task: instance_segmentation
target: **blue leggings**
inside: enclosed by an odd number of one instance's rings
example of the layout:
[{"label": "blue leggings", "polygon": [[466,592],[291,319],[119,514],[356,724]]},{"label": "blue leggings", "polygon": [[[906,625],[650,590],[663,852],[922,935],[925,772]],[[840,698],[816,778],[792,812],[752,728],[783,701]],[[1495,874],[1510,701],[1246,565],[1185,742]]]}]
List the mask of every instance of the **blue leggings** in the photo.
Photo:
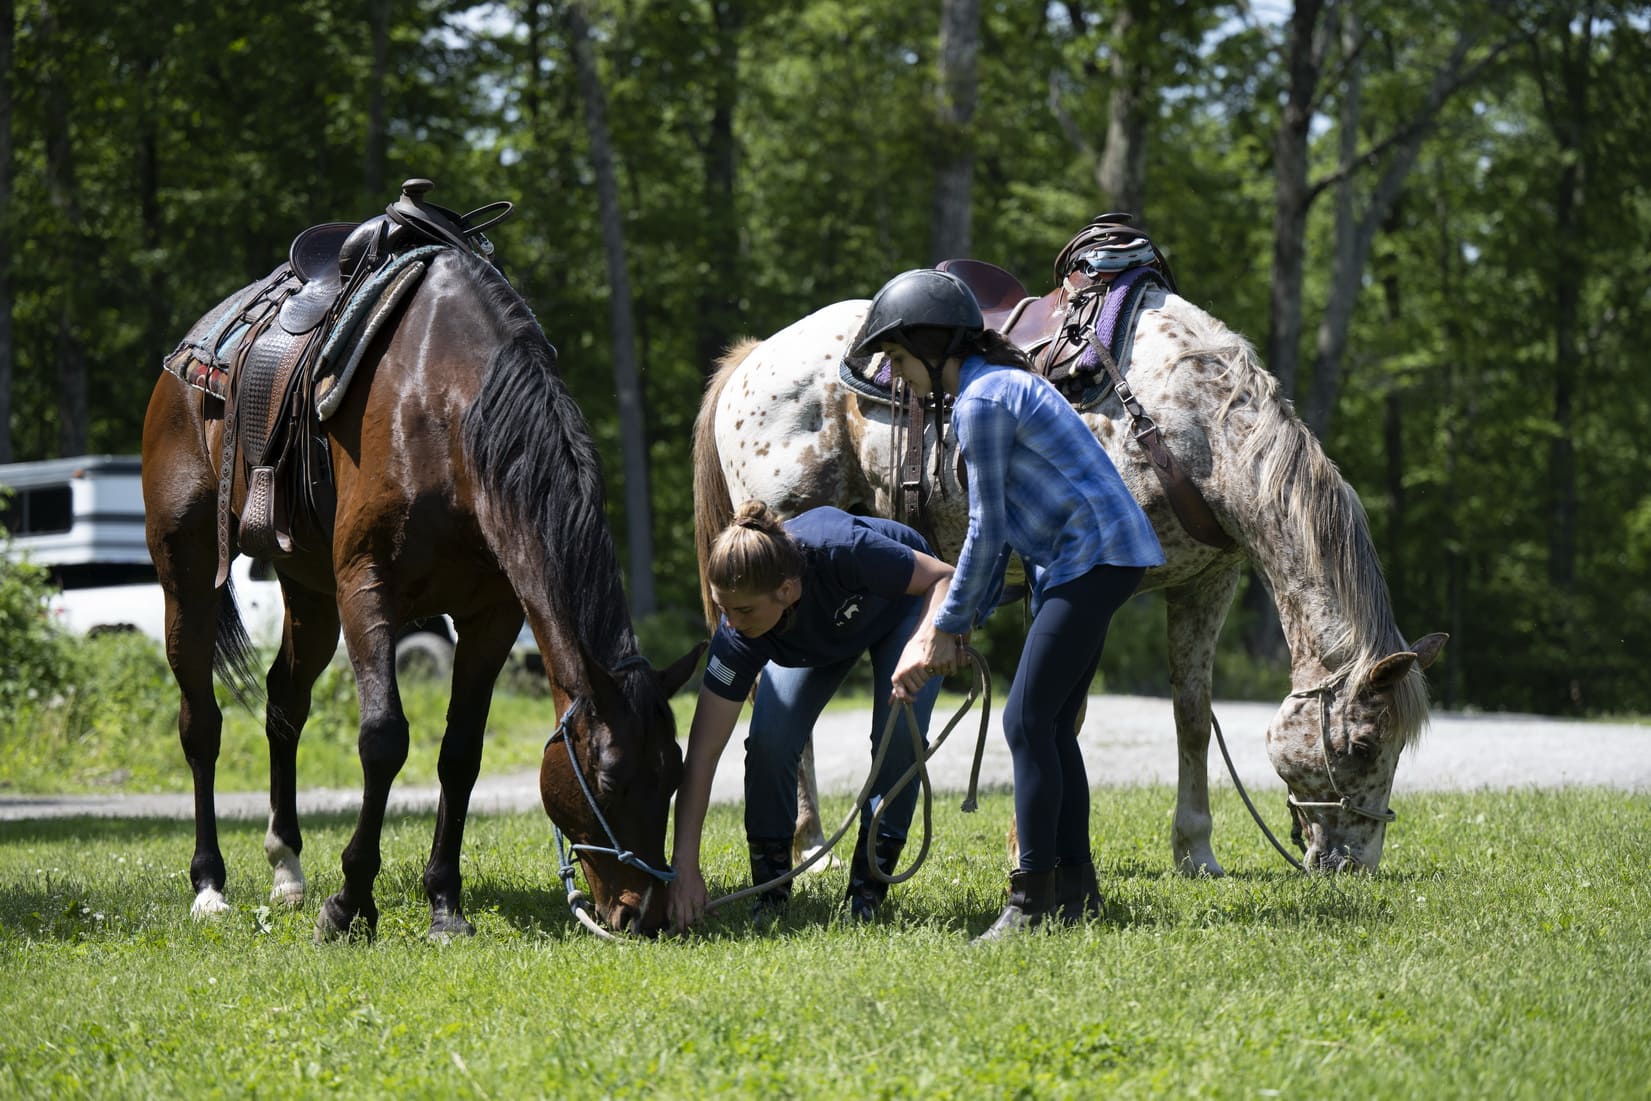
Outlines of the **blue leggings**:
[{"label": "blue leggings", "polygon": [[1078,743],[1076,723],[1101,656],[1111,617],[1136,590],[1145,569],[1102,565],[1080,577],[1048,590],[1031,624],[1014,681],[1003,709],[1003,725],[1013,764],[1015,806],[1022,871],[1050,871],[1059,863],[1081,863],[1091,859],[1089,831],[1090,797],[1087,774]]}]

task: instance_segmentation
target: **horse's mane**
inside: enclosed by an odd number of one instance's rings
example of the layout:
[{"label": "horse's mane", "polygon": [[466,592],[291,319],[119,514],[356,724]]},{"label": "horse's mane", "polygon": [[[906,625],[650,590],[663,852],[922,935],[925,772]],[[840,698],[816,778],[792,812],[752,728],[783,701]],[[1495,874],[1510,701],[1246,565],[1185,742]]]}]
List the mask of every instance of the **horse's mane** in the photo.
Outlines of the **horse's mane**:
[{"label": "horse's mane", "polygon": [[705,569],[712,543],[734,516],[734,508],[722,469],[715,439],[715,416],[722,390],[733,371],[762,342],[752,337],[735,343],[718,361],[716,369],[707,383],[693,430],[693,483],[695,539],[703,610],[708,627],[715,631],[719,618],[712,601]]},{"label": "horse's mane", "polygon": [[456,251],[452,254],[481,297],[483,307],[498,326],[499,342],[484,373],[481,389],[462,415],[463,450],[474,472],[482,507],[493,510],[509,530],[536,534],[539,562],[551,602],[590,655],[610,670],[637,649],[611,532],[607,523],[600,458],[584,418],[557,371],[557,355],[528,306],[514,288],[485,261]]},{"label": "horse's mane", "polygon": [[[1228,396],[1213,420],[1220,421],[1242,406],[1247,418],[1237,459],[1240,468],[1255,471],[1256,488],[1250,521],[1258,531],[1265,523],[1278,523],[1294,534],[1303,559],[1294,566],[1323,581],[1343,613],[1338,633],[1324,640],[1327,654],[1342,657],[1349,684],[1360,685],[1380,658],[1409,647],[1394,619],[1390,596],[1362,502],[1287,398],[1280,394],[1278,378],[1264,368],[1250,341],[1195,307],[1177,314],[1193,346],[1182,358],[1216,364],[1229,384]],[[1393,729],[1408,744],[1428,720],[1427,682],[1417,667],[1394,688]]]}]

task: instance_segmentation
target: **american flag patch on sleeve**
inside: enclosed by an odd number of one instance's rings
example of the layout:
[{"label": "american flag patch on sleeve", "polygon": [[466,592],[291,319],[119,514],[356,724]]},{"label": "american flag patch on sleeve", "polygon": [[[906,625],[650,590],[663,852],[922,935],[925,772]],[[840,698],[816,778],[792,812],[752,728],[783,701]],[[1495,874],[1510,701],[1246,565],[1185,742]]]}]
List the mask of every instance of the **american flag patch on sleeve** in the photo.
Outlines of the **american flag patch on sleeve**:
[{"label": "american flag patch on sleeve", "polygon": [[725,685],[731,687],[736,673],[722,662],[714,654],[710,659],[707,666],[707,674]]}]

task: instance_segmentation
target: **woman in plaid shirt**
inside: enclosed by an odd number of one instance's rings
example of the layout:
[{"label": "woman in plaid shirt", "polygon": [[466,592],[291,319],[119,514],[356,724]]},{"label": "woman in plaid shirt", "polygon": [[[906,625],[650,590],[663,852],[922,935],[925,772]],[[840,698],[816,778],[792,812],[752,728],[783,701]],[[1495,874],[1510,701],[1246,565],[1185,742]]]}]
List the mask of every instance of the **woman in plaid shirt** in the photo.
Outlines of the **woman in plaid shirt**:
[{"label": "woman in plaid shirt", "polygon": [[1134,592],[1147,568],[1166,561],[1152,526],[1089,428],[1053,386],[1032,371],[1027,356],[996,331],[985,329],[979,307],[966,285],[948,273],[922,268],[897,275],[873,299],[857,354],[881,350],[916,393],[953,395],[952,427],[967,470],[969,524],[949,591],[938,612],[922,628],[894,677],[896,688],[920,686],[932,671],[948,672],[960,643],[991,609],[1011,549],[1027,564],[1032,584],[1032,622],[1002,717],[1012,757],[1020,859],[1010,877],[1007,906],[979,941],[991,941],[1041,925],[1052,916],[1072,924],[1101,910],[1089,839],[1089,785],[1077,738],[1077,721],[1100,658],[1111,617]]}]

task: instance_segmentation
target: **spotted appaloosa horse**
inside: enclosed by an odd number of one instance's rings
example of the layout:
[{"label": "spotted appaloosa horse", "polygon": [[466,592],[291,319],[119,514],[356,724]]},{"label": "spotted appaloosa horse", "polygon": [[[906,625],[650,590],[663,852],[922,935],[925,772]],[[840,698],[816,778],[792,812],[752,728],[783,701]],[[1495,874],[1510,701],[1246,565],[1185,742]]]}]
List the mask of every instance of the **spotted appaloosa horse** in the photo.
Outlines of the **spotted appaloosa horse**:
[{"label": "spotted appaloosa horse", "polygon": [[[1084,417],[1156,527],[1168,562],[1148,573],[1141,588],[1165,592],[1179,779],[1171,842],[1174,863],[1186,873],[1223,874],[1211,846],[1208,780],[1212,671],[1216,640],[1247,560],[1256,564],[1271,589],[1290,650],[1293,688],[1265,732],[1269,756],[1290,794],[1308,869],[1376,868],[1382,854],[1390,789],[1401,751],[1416,739],[1428,716],[1424,670],[1438,654],[1447,636],[1430,633],[1410,645],[1398,631],[1363,507],[1242,337],[1173,292],[1151,291],[1136,324],[1127,380],[1237,546],[1223,551],[1193,540],[1178,523],[1115,397]],[[839,378],[839,364],[860,328],[869,303],[859,299],[827,306],[764,341],[743,343],[726,354],[704,397],[695,436],[696,533],[702,547],[727,520],[733,502],[757,497],[788,514],[822,504],[892,516],[890,408],[850,390]],[[954,562],[967,526],[966,492],[956,478],[956,455],[936,465],[931,425],[924,468],[942,472],[927,505],[941,553]]]},{"label": "spotted appaloosa horse", "polygon": [[[667,699],[692,672],[697,650],[661,672],[639,657],[603,505],[597,455],[584,420],[556,372],[556,355],[524,301],[489,263],[451,248],[435,256],[394,332],[374,339],[340,407],[324,425],[308,424],[330,462],[336,507],[297,525],[294,551],[275,560],[286,604],[283,639],[265,680],[272,808],[264,847],[274,871],[273,901],[298,905],[305,893],[296,802],[296,751],[314,683],[336,648],[341,625],[358,686],[364,792],[357,828],[342,856],[343,887],[319,907],[317,939],[343,936],[360,920],[373,932],[381,831],[390,786],[408,754],[410,738],[395,675],[394,652],[398,625],[445,611],[457,627],[451,695],[438,766],[441,796],[425,879],[433,938],[474,932],[461,907],[460,853],[469,798],[479,770],[491,691],[526,615],[545,663],[562,741],[547,748],[540,772],[546,813],[578,843],[622,848],[661,870],[670,797],[680,778],[681,756]],[[222,719],[213,691],[214,665],[245,693],[257,694],[234,602],[213,586],[217,559],[215,503],[225,404],[164,372],[152,395],[144,427],[142,470],[150,549],[165,593],[167,657],[180,687],[179,732],[195,782],[196,844],[191,870],[197,916],[224,911],[225,865],[218,844],[213,791]],[[581,856],[599,915],[614,928],[656,929],[664,923],[664,893],[646,872],[598,851]],[[239,477],[232,511],[239,517],[246,497]]]}]

